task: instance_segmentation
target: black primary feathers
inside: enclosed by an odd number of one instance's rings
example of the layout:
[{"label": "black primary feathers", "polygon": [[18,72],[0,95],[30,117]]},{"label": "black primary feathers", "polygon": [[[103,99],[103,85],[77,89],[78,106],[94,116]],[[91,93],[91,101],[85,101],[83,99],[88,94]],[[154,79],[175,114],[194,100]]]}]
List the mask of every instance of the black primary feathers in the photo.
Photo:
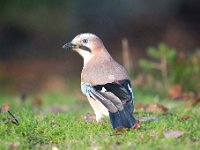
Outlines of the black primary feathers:
[{"label": "black primary feathers", "polygon": [[97,85],[92,87],[96,90],[92,90],[91,93],[93,94],[91,94],[94,99],[97,100],[98,100],[108,109],[111,123],[113,127],[113,128],[122,127],[130,128],[136,123],[136,119],[134,118],[132,114],[134,109],[133,103],[133,99],[130,82],[129,80],[121,80],[123,81],[118,81],[118,83],[110,83],[103,85]]}]

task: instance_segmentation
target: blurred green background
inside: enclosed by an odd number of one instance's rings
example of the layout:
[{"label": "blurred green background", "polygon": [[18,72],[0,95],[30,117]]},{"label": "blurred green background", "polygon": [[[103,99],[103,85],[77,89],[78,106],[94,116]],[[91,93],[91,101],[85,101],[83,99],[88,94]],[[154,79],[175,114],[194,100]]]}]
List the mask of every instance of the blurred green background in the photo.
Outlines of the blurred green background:
[{"label": "blurred green background", "polygon": [[[122,52],[122,38],[128,38],[130,55],[132,65],[131,72],[132,77],[134,77],[135,87],[150,88],[155,87],[159,90],[164,84],[165,90],[172,86],[179,89],[198,92],[199,76],[199,52],[198,52],[200,37],[200,2],[195,0],[170,0],[164,1],[156,0],[152,1],[142,0],[117,0],[113,1],[73,0],[45,0],[41,1],[33,0],[24,0],[6,1],[0,0],[0,90],[15,91],[17,92],[24,91],[29,93],[42,90],[58,91],[67,88],[77,88],[79,85],[82,60],[78,55],[61,48],[64,43],[70,40],[79,33],[88,32],[94,33],[100,37],[109,51],[116,60],[122,64],[127,63],[123,61]],[[162,42],[166,50],[160,52],[166,56],[167,61],[166,70],[155,68],[149,65],[151,61],[162,62],[161,55],[153,56],[148,54],[149,48],[153,47],[155,51],[159,53],[159,45]],[[176,51],[172,55],[168,56],[170,49]],[[163,74],[163,71],[168,73]]]}]

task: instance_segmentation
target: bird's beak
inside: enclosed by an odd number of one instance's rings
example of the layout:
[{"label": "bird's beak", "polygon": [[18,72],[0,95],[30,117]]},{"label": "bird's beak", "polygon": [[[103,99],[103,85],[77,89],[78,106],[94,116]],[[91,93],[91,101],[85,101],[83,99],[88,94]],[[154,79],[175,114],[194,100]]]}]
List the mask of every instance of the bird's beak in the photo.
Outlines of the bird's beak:
[{"label": "bird's beak", "polygon": [[73,49],[77,47],[77,45],[73,44],[70,42],[65,44],[61,47],[63,48],[68,49]]}]

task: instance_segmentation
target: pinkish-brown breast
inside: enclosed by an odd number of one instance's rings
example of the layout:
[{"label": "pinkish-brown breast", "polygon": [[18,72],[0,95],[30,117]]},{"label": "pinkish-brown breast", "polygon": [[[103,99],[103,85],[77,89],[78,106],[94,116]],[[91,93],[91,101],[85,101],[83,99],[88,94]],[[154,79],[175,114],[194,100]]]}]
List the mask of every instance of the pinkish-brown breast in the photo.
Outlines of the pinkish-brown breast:
[{"label": "pinkish-brown breast", "polygon": [[88,64],[84,66],[81,75],[81,81],[86,83],[90,83],[92,85],[101,85],[114,82],[118,80],[129,79],[127,72],[122,66],[112,59],[111,55],[110,57],[106,58],[98,57],[92,58],[92,59]]}]

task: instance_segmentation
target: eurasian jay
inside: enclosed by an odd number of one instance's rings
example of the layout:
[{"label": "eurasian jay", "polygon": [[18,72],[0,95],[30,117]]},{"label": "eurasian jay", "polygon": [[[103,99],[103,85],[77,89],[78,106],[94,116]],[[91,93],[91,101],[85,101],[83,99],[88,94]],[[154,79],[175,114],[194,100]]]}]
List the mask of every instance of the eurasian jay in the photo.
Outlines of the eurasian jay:
[{"label": "eurasian jay", "polygon": [[63,48],[71,49],[79,53],[84,59],[84,63],[81,75],[81,89],[83,94],[87,96],[88,100],[94,111],[96,116],[96,121],[99,122],[102,117],[109,115],[112,126],[115,129],[123,127],[127,128],[131,128],[136,124],[136,120],[133,115],[134,108],[133,103],[133,94],[129,78],[125,69],[113,59],[104,46],[100,38],[93,34],[89,33],[78,34],[71,42],[64,44]]}]

